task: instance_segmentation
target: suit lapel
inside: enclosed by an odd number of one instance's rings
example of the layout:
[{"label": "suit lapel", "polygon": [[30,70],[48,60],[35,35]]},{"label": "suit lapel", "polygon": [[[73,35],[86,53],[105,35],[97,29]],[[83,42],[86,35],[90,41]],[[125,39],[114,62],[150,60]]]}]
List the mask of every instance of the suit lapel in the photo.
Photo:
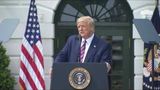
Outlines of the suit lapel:
[{"label": "suit lapel", "polygon": [[89,62],[94,61],[94,56],[96,52],[97,46],[97,42],[98,40],[96,36],[95,35],[92,41],[88,51],[84,62]]}]

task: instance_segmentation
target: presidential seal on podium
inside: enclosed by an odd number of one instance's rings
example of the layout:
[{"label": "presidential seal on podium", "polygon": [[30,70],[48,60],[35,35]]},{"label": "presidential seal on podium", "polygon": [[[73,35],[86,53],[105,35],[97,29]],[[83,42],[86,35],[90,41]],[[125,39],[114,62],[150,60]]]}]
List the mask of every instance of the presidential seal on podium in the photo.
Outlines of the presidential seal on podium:
[{"label": "presidential seal on podium", "polygon": [[72,69],[70,73],[69,74],[69,82],[72,87],[79,90],[84,89],[90,84],[91,78],[90,74],[85,68],[81,67],[77,67],[73,69]]}]

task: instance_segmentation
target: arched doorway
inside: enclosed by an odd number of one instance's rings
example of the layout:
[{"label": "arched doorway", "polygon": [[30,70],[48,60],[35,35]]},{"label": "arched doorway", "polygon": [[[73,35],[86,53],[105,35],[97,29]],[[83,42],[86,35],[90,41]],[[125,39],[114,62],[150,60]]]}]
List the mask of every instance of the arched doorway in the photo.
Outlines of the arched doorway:
[{"label": "arched doorway", "polygon": [[73,34],[77,34],[77,30],[75,24],[77,18],[84,15],[90,16],[94,18],[96,22],[96,34],[102,38],[110,41],[111,42],[113,51],[112,50],[113,55],[112,56],[113,60],[111,77],[112,81],[112,90],[124,90],[133,89],[133,51],[132,44],[133,46],[132,39],[132,19],[133,17],[131,9],[126,1],[127,0],[62,0],[59,4],[55,13],[54,24],[55,22],[55,35],[54,46],[55,56],[64,45],[68,36],[72,35]]}]

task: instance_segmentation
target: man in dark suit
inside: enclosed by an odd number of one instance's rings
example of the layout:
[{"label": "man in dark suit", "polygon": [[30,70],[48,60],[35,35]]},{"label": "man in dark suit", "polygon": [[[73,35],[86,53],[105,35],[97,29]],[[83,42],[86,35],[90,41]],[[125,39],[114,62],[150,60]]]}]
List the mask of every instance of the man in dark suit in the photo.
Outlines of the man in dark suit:
[{"label": "man in dark suit", "polygon": [[62,50],[59,53],[56,57],[54,62],[75,62],[88,63],[92,62],[96,63],[100,63],[102,62],[106,63],[108,70],[109,71],[111,67],[111,45],[109,44],[105,41],[100,38],[99,38],[94,34],[95,30],[94,19],[89,16],[81,16],[77,21],[77,26],[79,34],[80,35],[74,35],[70,36]]}]

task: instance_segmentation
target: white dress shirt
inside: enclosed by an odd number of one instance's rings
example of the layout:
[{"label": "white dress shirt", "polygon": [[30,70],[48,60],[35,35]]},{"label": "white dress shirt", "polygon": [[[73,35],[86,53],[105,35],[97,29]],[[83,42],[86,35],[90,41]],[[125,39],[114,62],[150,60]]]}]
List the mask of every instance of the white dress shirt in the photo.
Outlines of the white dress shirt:
[{"label": "white dress shirt", "polygon": [[94,36],[94,34],[92,34],[92,36],[87,39],[82,38],[81,45],[81,47],[86,39],[86,43],[84,56],[82,60],[82,64],[84,61],[89,48]]}]

